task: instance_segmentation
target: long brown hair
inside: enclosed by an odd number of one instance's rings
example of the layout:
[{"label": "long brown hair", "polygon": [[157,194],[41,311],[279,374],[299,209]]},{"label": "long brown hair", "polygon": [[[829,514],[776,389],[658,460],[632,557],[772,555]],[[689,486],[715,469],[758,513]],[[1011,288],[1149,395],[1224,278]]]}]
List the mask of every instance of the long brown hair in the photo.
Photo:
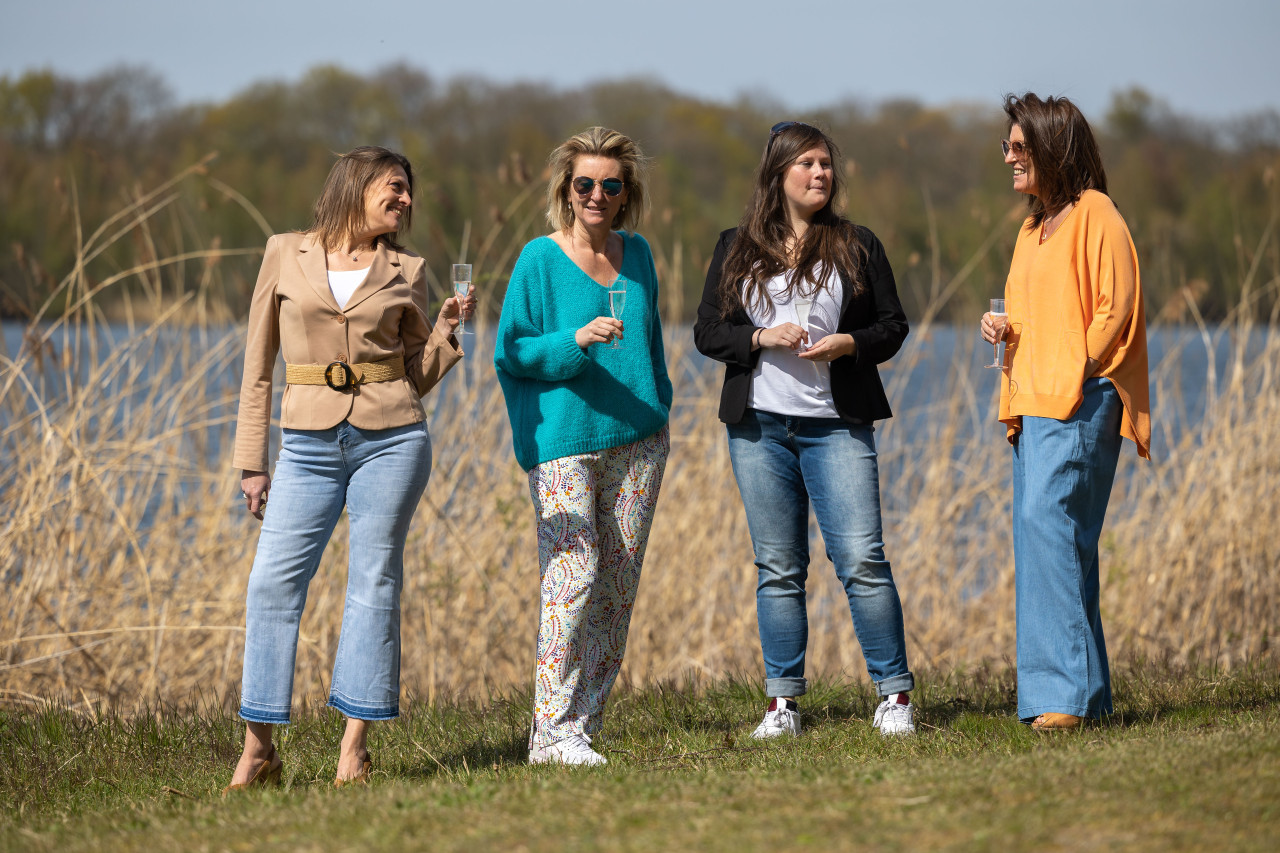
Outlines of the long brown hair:
[{"label": "long brown hair", "polygon": [[[826,283],[818,281],[816,271],[820,264],[843,275],[855,294],[864,286],[858,277],[859,263],[864,252],[852,223],[840,216],[844,193],[840,150],[824,132],[807,124],[796,122],[783,124],[771,134],[756,172],[753,193],[724,262],[718,292],[722,314],[726,316],[740,306],[761,308],[770,303],[765,283],[790,269],[786,291],[788,297],[806,281],[815,291]],[[787,170],[804,152],[823,144],[831,156],[833,176],[830,196],[826,205],[816,212],[798,246],[789,257],[786,243],[793,236],[784,199],[784,181]]]},{"label": "long brown hair", "polygon": [[574,135],[555,149],[549,157],[550,178],[548,183],[546,215],[548,222],[555,231],[567,230],[574,224],[575,216],[568,195],[577,159],[584,156],[596,156],[617,161],[622,169],[622,177],[627,194],[627,200],[615,217],[610,228],[632,231],[642,222],[649,205],[645,176],[647,161],[637,144],[631,139],[618,131],[598,126],[594,126]]},{"label": "long brown hair", "polygon": [[1036,194],[1028,198],[1032,229],[1040,226],[1045,218],[1053,216],[1069,204],[1077,202],[1084,191],[1090,188],[1106,194],[1107,183],[1099,149],[1089,124],[1076,105],[1064,97],[1042,99],[1033,93],[1026,93],[1020,97],[1010,94],[1005,96],[1004,109],[1009,121],[1009,129],[1016,124],[1022,130],[1035,176]]},{"label": "long brown hair", "polygon": [[[340,156],[331,169],[315,205],[312,224],[304,233],[313,234],[328,252],[338,250],[343,238],[356,235],[365,225],[365,201],[370,185],[398,166],[403,169],[408,180],[409,197],[413,197],[414,177],[410,162],[401,154],[379,146],[362,146]],[[412,204],[402,212],[399,230],[378,236],[375,241],[398,251],[405,248],[396,241],[401,230],[407,232],[411,226]]]}]

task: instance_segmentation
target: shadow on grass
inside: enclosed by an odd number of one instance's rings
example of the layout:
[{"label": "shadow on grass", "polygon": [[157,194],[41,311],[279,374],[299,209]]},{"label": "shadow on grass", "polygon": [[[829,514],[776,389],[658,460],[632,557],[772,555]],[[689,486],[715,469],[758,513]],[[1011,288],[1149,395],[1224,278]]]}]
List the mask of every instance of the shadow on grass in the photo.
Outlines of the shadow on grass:
[{"label": "shadow on grass", "polygon": [[[226,697],[197,697],[185,705],[150,704],[128,713],[78,702],[47,700],[0,705],[0,764],[23,772],[0,774],[0,814],[12,817],[55,812],[71,814],[136,803],[159,795],[214,796],[228,780],[245,732]],[[640,688],[620,684],[605,713],[603,747],[636,768],[665,767],[668,761],[751,752],[748,735],[766,705],[761,681],[742,677],[711,682],[671,682]],[[375,778],[423,782],[525,766],[533,696],[527,688],[484,700],[428,703],[409,697],[399,718],[371,728],[370,747],[375,756]],[[1271,660],[1261,660],[1233,670],[1160,661],[1123,662],[1112,671],[1117,713],[1090,728],[1174,732],[1241,724],[1241,718],[1280,706],[1280,676]],[[922,730],[977,737],[981,749],[1023,736],[1016,720],[1016,673],[1008,664],[920,674],[913,696]],[[330,785],[346,718],[328,708],[301,707],[293,724],[274,731],[291,787]],[[871,683],[849,679],[815,679],[802,703],[806,731],[815,732],[870,721],[879,700]]]}]

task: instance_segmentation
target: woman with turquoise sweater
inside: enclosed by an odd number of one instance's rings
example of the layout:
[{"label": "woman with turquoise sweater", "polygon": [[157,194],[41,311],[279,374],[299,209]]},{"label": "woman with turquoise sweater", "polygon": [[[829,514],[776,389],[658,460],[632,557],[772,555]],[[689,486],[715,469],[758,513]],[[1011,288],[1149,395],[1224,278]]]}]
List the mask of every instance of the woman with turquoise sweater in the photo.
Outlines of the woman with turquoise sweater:
[{"label": "woman with turquoise sweater", "polygon": [[658,310],[656,269],[646,240],[633,231],[647,208],[641,151],[632,140],[613,130],[595,126],[568,139],[551,154],[547,217],[554,232],[526,244],[512,274],[499,323],[494,362],[507,405],[517,462],[527,471],[537,524],[540,571],[540,612],[529,762],[600,766],[607,760],[590,746],[600,728],[604,706],[621,665],[647,540],[669,448],[667,421],[673,392],[666,369]]}]

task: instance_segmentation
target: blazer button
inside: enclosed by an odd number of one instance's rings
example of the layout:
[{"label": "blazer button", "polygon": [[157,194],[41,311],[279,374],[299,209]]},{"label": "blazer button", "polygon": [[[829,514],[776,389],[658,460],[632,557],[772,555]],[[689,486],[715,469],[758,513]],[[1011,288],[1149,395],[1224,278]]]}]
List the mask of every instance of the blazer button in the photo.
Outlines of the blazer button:
[{"label": "blazer button", "polygon": [[345,324],[347,321],[345,315],[338,315],[335,320],[340,324]]}]

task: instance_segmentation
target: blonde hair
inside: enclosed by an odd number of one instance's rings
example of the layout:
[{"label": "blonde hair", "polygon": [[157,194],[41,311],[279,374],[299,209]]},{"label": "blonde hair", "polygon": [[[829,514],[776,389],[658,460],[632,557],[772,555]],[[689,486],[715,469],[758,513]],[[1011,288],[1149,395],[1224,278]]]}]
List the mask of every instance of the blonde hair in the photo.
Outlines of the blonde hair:
[{"label": "blonde hair", "polygon": [[[356,235],[365,225],[365,199],[370,186],[377,180],[398,166],[403,169],[408,180],[409,196],[413,195],[414,179],[411,165],[403,155],[379,146],[363,146],[341,155],[331,169],[320,195],[315,204],[312,224],[304,233],[312,233],[327,251],[335,251],[343,239]],[[399,230],[381,235],[375,241],[396,250],[403,250],[397,239],[401,231],[408,232],[411,225],[412,207],[408,207],[402,213]]]},{"label": "blonde hair", "polygon": [[611,228],[632,231],[643,221],[649,202],[645,184],[644,173],[647,163],[639,147],[633,140],[614,130],[597,126],[572,136],[553,151],[549,159],[550,178],[548,183],[546,216],[549,224],[556,231],[568,230],[574,223],[575,217],[568,195],[577,159],[583,156],[594,156],[615,160],[622,168],[622,177],[628,197],[611,224]]}]

